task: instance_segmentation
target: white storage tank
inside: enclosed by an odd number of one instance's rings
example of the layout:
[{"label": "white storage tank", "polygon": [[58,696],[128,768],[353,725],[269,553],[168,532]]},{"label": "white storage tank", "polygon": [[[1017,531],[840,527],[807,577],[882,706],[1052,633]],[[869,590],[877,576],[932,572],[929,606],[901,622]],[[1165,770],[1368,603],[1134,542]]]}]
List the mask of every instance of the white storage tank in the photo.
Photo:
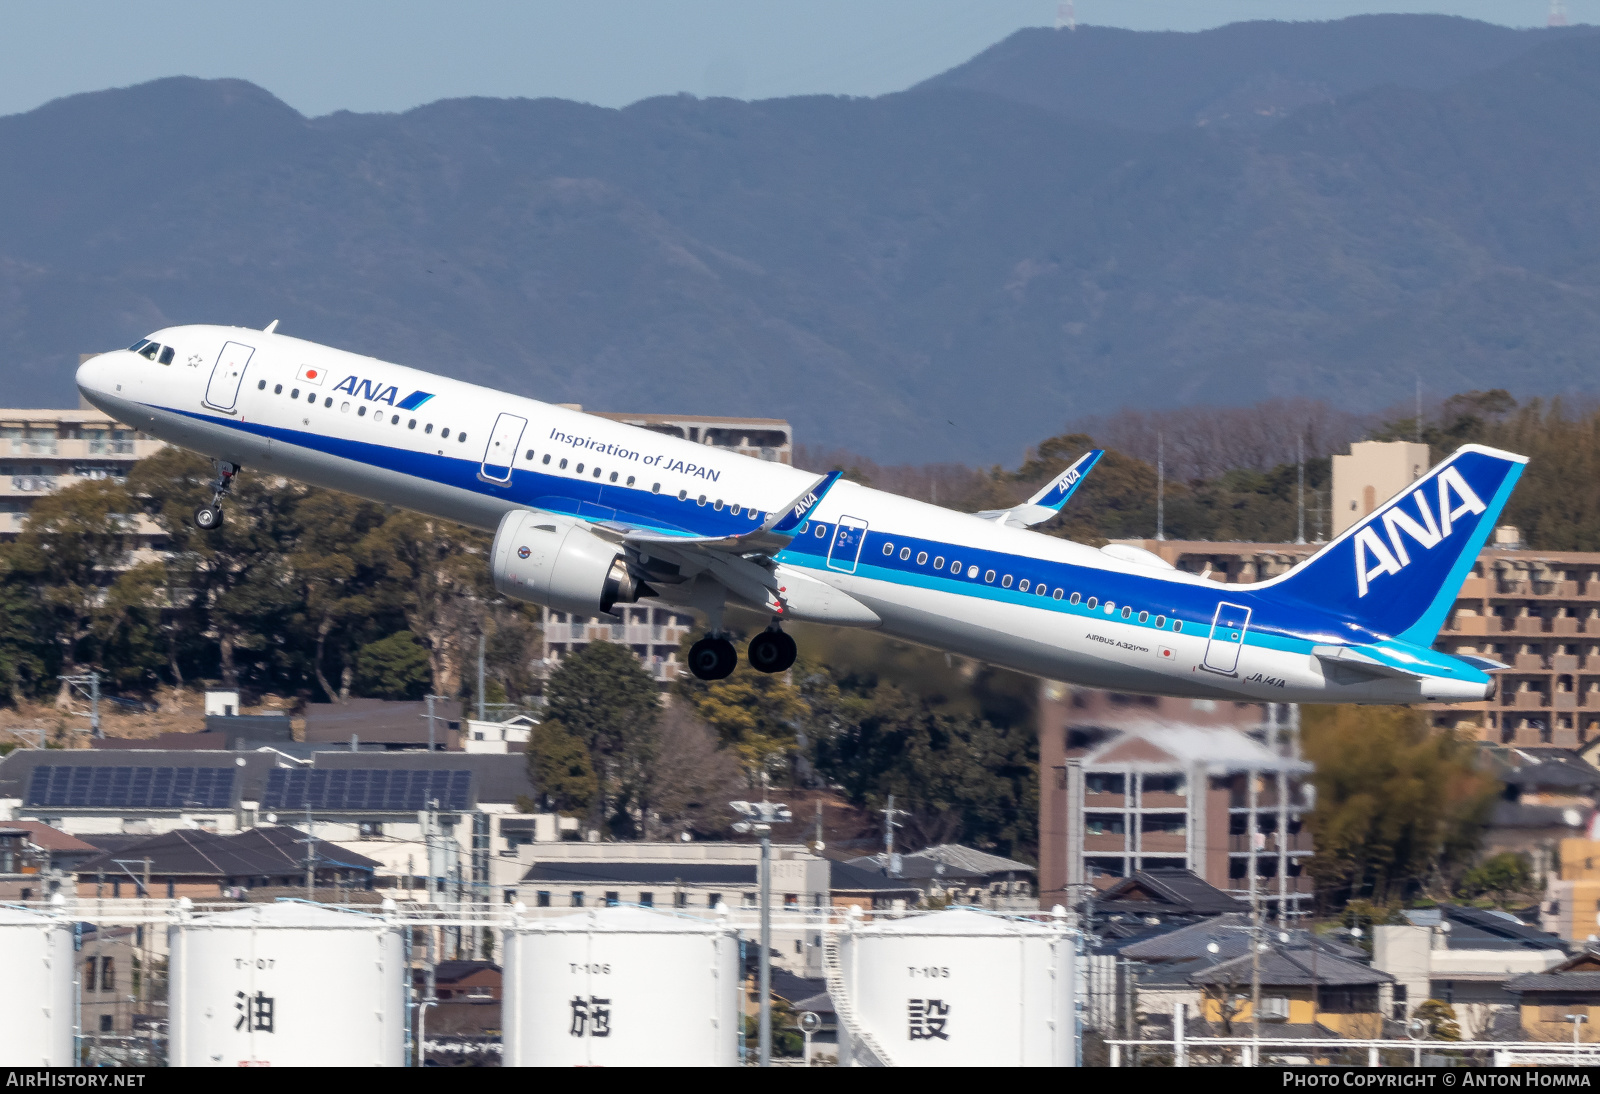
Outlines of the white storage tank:
[{"label": "white storage tank", "polygon": [[634,908],[613,907],[549,920],[514,919],[505,936],[502,1028],[505,1066],[737,1066],[741,991],[738,935],[726,924]]},{"label": "white storage tank", "polygon": [[73,980],[75,969],[74,933],[71,925],[56,917],[36,914],[18,908],[0,908],[0,1041],[0,1066],[75,1066],[75,1016]]},{"label": "white storage tank", "polygon": [[953,910],[852,926],[838,937],[838,974],[846,1000],[833,1000],[842,1020],[851,1010],[850,1021],[841,1021],[841,1062],[870,1063],[869,1053],[888,1057],[880,1062],[901,1066],[1072,1066],[1074,1049],[1076,952],[1073,938],[1055,926],[967,910]]},{"label": "white storage tank", "polygon": [[170,1062],[172,1066],[404,1066],[405,1060],[406,967],[401,927],[386,917],[300,902],[283,902],[191,917],[184,915],[170,929]]}]

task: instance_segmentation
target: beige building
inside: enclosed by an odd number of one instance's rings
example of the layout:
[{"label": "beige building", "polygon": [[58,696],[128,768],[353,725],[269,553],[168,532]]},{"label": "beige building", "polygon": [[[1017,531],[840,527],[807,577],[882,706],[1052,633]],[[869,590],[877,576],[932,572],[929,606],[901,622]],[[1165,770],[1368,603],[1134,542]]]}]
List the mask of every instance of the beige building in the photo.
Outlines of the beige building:
[{"label": "beige building", "polygon": [[161,449],[165,443],[119,424],[98,410],[86,405],[74,410],[36,409],[0,409],[0,539],[12,539],[20,532],[27,515],[39,498],[77,482],[100,479],[124,479],[133,463]]},{"label": "beige building", "polygon": [[1350,454],[1332,456],[1331,522],[1333,535],[1337,536],[1417,479],[1430,467],[1429,447],[1422,443],[1369,441],[1352,443]]},{"label": "beige building", "polygon": [[[590,411],[596,416],[709,446],[735,451],[741,454],[773,462],[792,464],[792,428],[786,420],[776,419],[662,414],[638,414]],[[581,406],[565,404],[581,410]]]}]

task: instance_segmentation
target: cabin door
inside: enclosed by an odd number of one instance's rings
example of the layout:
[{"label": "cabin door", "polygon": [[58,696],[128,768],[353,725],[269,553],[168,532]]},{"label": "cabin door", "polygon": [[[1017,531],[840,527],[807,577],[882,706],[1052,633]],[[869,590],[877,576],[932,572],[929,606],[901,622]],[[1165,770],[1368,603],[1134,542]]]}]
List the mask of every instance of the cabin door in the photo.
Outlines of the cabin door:
[{"label": "cabin door", "polygon": [[517,448],[527,423],[525,418],[502,412],[498,417],[488,442],[479,475],[485,480],[502,484],[510,481]]},{"label": "cabin door", "polygon": [[235,409],[244,374],[254,351],[252,347],[231,341],[224,343],[210,378],[204,400],[207,405],[220,410],[231,411]]},{"label": "cabin door", "polygon": [[1251,608],[1221,601],[1217,607],[1202,664],[1203,669],[1230,675],[1236,672],[1239,657],[1251,616]]},{"label": "cabin door", "polygon": [[842,516],[837,524],[827,560],[827,565],[830,569],[847,573],[855,572],[868,529],[868,521],[848,516]]}]

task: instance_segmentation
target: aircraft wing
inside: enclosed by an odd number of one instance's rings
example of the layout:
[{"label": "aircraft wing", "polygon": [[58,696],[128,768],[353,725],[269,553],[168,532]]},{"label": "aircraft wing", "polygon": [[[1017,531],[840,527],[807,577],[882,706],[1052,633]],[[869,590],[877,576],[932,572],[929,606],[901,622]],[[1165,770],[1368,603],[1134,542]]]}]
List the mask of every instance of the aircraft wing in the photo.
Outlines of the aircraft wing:
[{"label": "aircraft wing", "polygon": [[780,551],[792,541],[796,532],[842,475],[842,471],[833,471],[821,477],[785,507],[775,511],[757,528],[741,535],[720,537],[682,536],[647,531],[607,522],[606,527],[619,535],[624,543],[636,546],[657,546],[688,551],[705,551],[736,555],[773,554]]},{"label": "aircraft wing", "polygon": [[1104,450],[1095,449],[1086,453],[1026,502],[1007,509],[982,511],[975,515],[1014,527],[1030,527],[1046,521],[1057,514],[1076,491],[1091,470],[1104,454]]}]

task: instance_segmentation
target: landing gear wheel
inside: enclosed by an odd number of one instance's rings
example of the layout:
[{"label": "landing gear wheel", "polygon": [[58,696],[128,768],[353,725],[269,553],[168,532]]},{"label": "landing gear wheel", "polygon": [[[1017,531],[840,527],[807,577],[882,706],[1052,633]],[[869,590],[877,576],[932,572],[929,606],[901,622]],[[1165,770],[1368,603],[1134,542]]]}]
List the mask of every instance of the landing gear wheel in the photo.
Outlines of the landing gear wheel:
[{"label": "landing gear wheel", "polygon": [[702,680],[719,680],[731,675],[737,665],[737,653],[731,642],[723,638],[708,636],[695,643],[688,653],[688,667],[695,677]]},{"label": "landing gear wheel", "polygon": [[797,654],[795,642],[790,636],[780,630],[767,630],[752,638],[747,648],[747,659],[751,667],[763,673],[774,673],[786,671],[794,664]]},{"label": "landing gear wheel", "polygon": [[220,526],[223,521],[223,511],[218,505],[201,506],[196,510],[193,517],[195,525],[202,530],[212,530]]},{"label": "landing gear wheel", "polygon": [[220,503],[229,491],[237,474],[242,470],[239,466],[227,461],[213,461],[217,471],[217,478],[213,483],[213,497],[209,505],[196,509],[193,520],[200,530],[212,530],[222,525],[223,515]]}]

